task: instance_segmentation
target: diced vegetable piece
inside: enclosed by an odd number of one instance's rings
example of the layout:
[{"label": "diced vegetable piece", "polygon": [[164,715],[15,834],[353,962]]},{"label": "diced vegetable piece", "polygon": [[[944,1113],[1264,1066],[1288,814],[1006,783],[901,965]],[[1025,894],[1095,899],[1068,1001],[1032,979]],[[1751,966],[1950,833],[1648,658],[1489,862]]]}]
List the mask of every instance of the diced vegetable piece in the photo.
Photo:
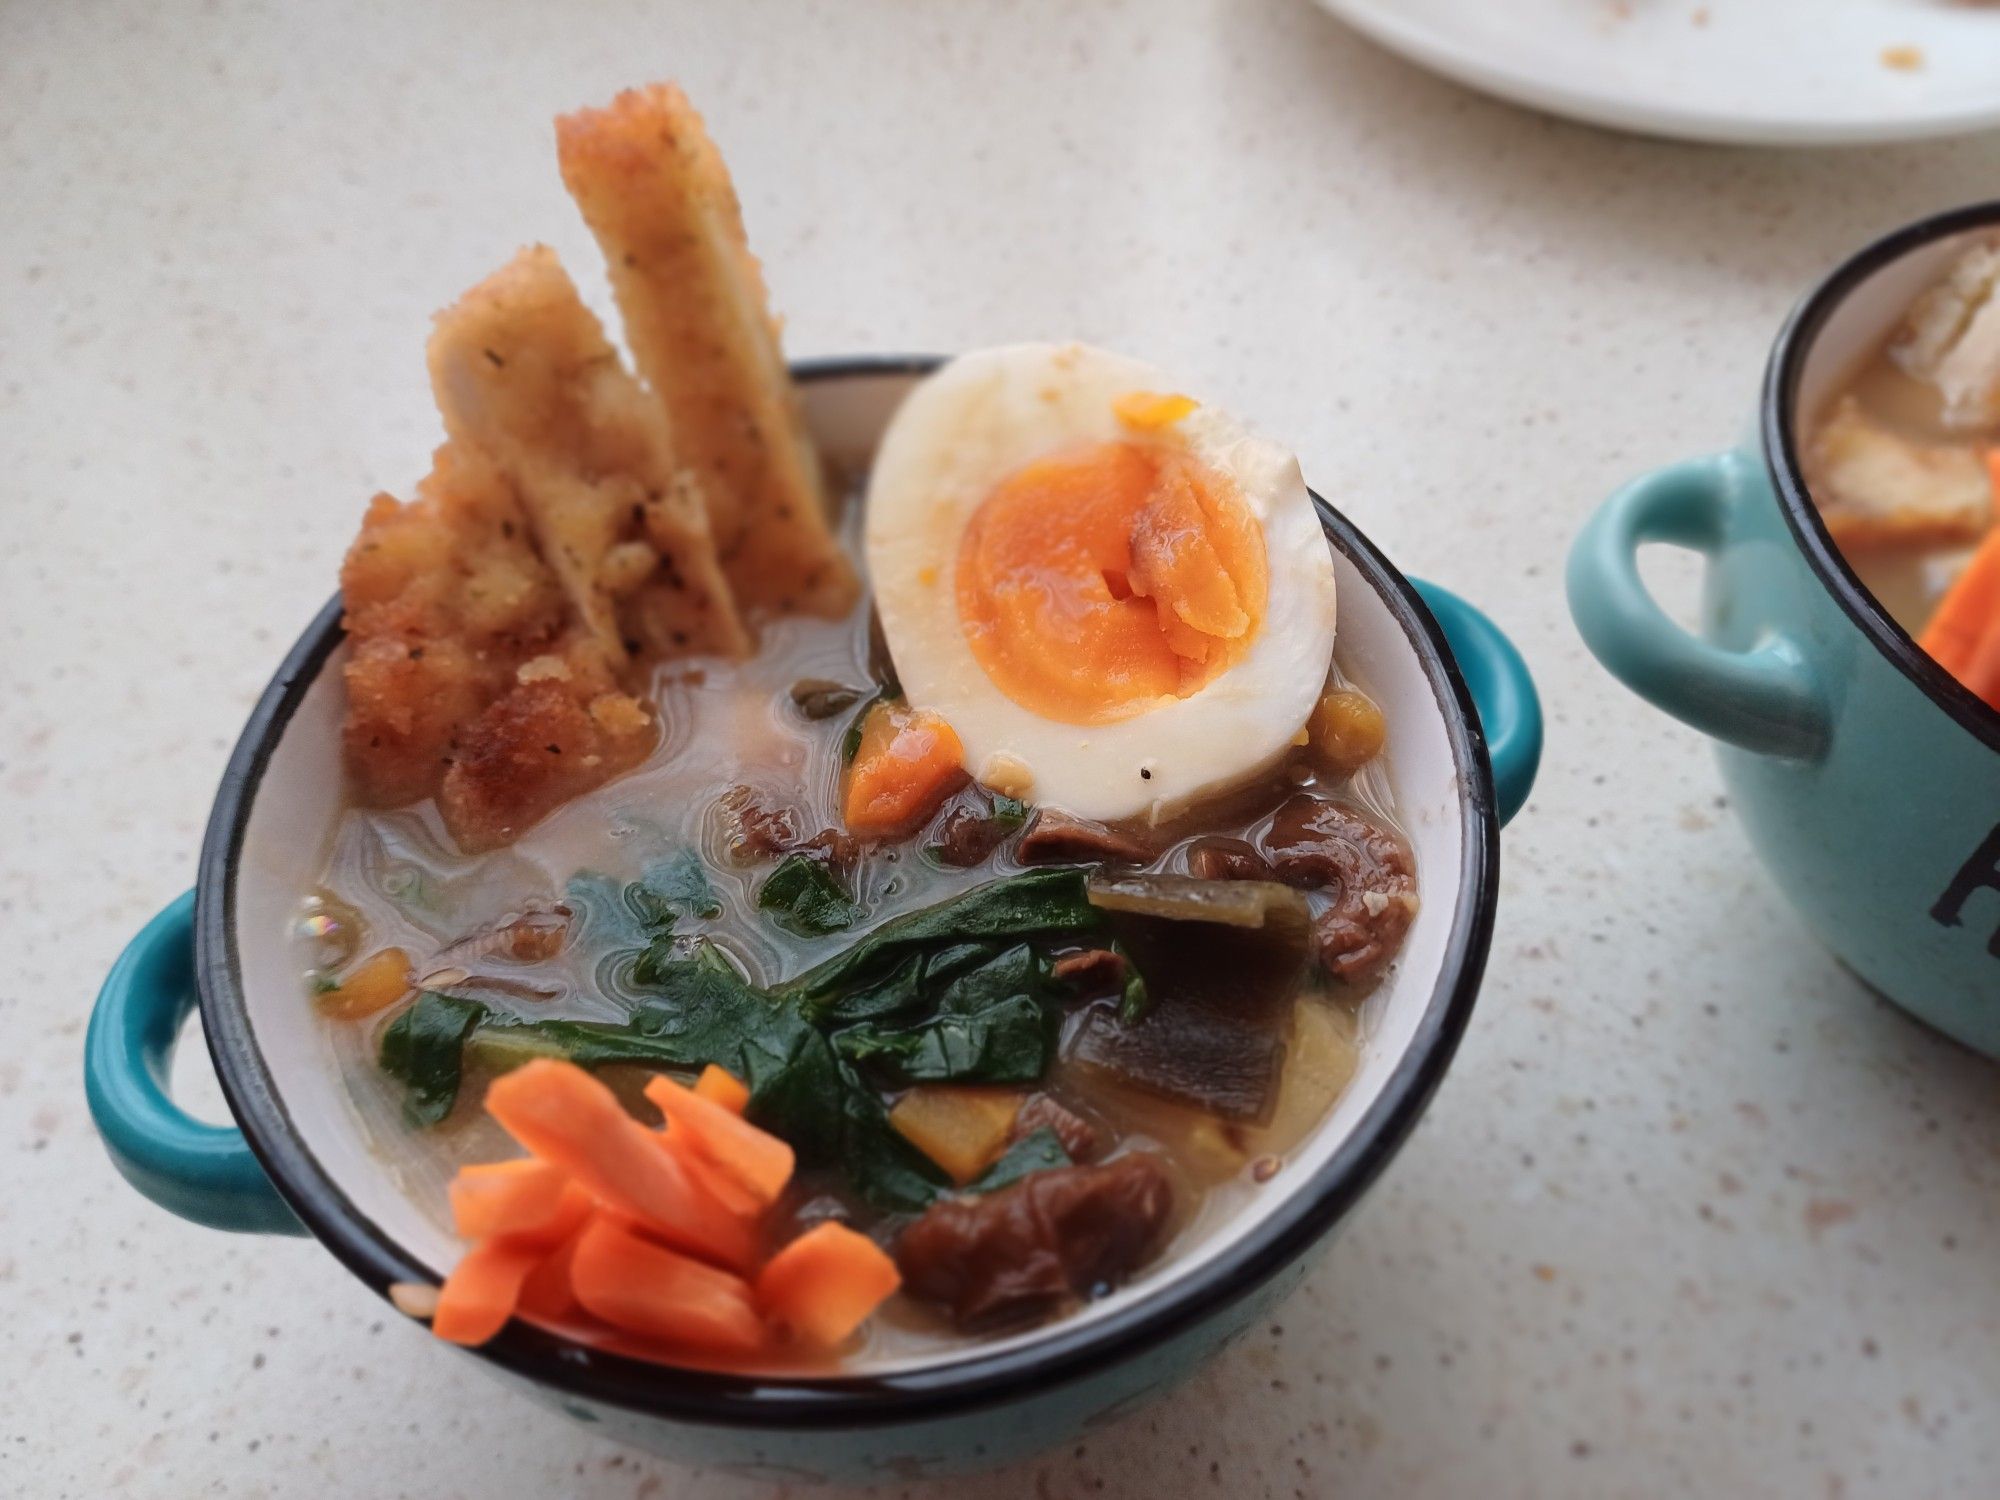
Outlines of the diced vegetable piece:
[{"label": "diced vegetable piece", "polygon": [[764,1328],[747,1283],[740,1277],[654,1244],[602,1214],[583,1231],[571,1258],[572,1289],[583,1309],[617,1329],[684,1348],[716,1352],[751,1353],[764,1345]]},{"label": "diced vegetable piece", "polygon": [[1250,1159],[1250,1132],[1207,1111],[1163,1098],[1108,1078],[1092,1089],[1092,1100],[1120,1132],[1145,1136],[1158,1143],[1192,1181],[1205,1188],[1237,1177]]},{"label": "diced vegetable piece", "polygon": [[715,1064],[709,1064],[701,1072],[694,1087],[694,1092],[740,1115],[745,1112],[750,1098],[749,1087],[726,1070]]},{"label": "diced vegetable piece", "polygon": [[[1926,652],[1957,677],[1968,668],[1993,620],[2000,619],[2000,525],[1996,525],[1944,596],[1918,641]],[[1995,449],[1995,487],[2000,490],[2000,449]]]},{"label": "diced vegetable piece", "polygon": [[795,1152],[788,1143],[748,1122],[743,1116],[664,1075],[657,1075],[646,1084],[645,1096],[658,1107],[668,1122],[670,1139],[685,1130],[694,1148],[766,1206],[776,1201],[790,1181],[795,1165]]},{"label": "diced vegetable piece", "polygon": [[1150,980],[1153,1003],[1142,1020],[1129,1024],[1100,1007],[1092,1009],[1069,1039],[1067,1057],[1094,1072],[1241,1123],[1262,1123],[1273,1105],[1295,998],[1311,958],[1304,944],[1273,943],[1267,933],[1199,923],[1132,919],[1121,922],[1121,936]]},{"label": "diced vegetable piece", "polygon": [[1387,725],[1382,711],[1367,695],[1348,688],[1325,694],[1311,717],[1308,730],[1315,757],[1327,768],[1339,774],[1350,774],[1378,756],[1386,743]]},{"label": "diced vegetable piece", "polygon": [[433,1334],[448,1341],[469,1346],[483,1344],[500,1331],[516,1309],[523,1285],[547,1252],[544,1246],[501,1238],[474,1247],[463,1256],[443,1284],[431,1323]]},{"label": "diced vegetable piece", "polygon": [[1310,994],[1298,1003],[1275,1106],[1269,1123],[1253,1135],[1248,1145],[1252,1155],[1281,1154],[1294,1149],[1318,1124],[1350,1083],[1359,1061],[1355,1021],[1351,1012]]},{"label": "diced vegetable piece", "polygon": [[963,746],[949,724],[935,714],[883,702],[870,709],[864,721],[859,746],[847,772],[843,801],[843,817],[850,831],[864,836],[887,837],[905,833],[916,827],[968,779],[963,763]]},{"label": "diced vegetable piece", "polygon": [[962,1186],[982,1174],[1001,1154],[1025,1096],[1015,1090],[989,1087],[940,1085],[914,1087],[890,1110],[889,1120],[899,1131]]},{"label": "diced vegetable piece", "polygon": [[486,1108],[503,1127],[534,1154],[566,1171],[602,1202],[632,1216],[675,1247],[736,1267],[750,1263],[755,1249],[755,1226],[723,1205],[670,1151],[663,1150],[660,1138],[627,1114],[609,1088],[572,1063],[539,1058],[494,1081],[487,1092]]},{"label": "diced vegetable piece", "polygon": [[335,987],[318,997],[317,1003],[324,1014],[338,1020],[358,1020],[378,1013],[407,995],[412,987],[413,970],[407,954],[401,948],[387,948],[373,954],[343,976]]},{"label": "diced vegetable piece", "polygon": [[493,1235],[529,1231],[543,1226],[555,1217],[570,1181],[559,1167],[531,1158],[462,1166],[449,1186],[448,1194],[457,1233],[468,1239],[482,1239]]},{"label": "diced vegetable piece", "polygon": [[1101,909],[1187,922],[1198,922],[1248,929],[1272,928],[1303,937],[1311,916],[1303,894],[1277,882],[1250,880],[1204,880],[1188,876],[1149,874],[1110,876],[1095,873],[1088,883],[1088,900]]},{"label": "diced vegetable piece", "polygon": [[844,1225],[829,1220],[806,1232],[775,1255],[757,1279],[757,1295],[770,1314],[811,1342],[830,1347],[844,1342],[902,1283],[893,1261],[874,1241]]}]

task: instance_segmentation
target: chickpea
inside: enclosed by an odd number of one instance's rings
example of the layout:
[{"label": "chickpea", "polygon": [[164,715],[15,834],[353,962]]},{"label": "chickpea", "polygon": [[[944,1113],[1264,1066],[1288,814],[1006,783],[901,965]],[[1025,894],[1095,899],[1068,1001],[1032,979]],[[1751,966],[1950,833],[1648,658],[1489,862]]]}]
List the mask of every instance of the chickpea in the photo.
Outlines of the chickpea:
[{"label": "chickpea", "polygon": [[1380,708],[1367,696],[1349,688],[1326,693],[1314,713],[1309,724],[1310,743],[1315,757],[1326,769],[1339,774],[1353,774],[1382,751],[1386,738],[1386,721]]}]

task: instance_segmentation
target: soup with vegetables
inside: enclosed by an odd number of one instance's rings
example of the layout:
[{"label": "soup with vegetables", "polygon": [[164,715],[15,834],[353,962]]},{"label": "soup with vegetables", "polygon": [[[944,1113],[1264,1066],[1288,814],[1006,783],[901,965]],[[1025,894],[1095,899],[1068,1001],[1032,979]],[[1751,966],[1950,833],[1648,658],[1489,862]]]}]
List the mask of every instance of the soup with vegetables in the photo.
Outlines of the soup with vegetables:
[{"label": "soup with vegetables", "polygon": [[563,175],[605,251],[640,378],[627,373],[551,253],[530,250],[439,317],[430,369],[448,440],[413,502],[376,501],[342,572],[350,641],[346,746],[354,793],[298,922],[301,963],[368,1137],[411,1195],[467,1243],[442,1288],[399,1288],[398,1302],[454,1342],[484,1343],[517,1316],[593,1344],[680,1364],[816,1369],[883,1352],[920,1354],[1062,1316],[1172,1255],[1255,1195],[1338,1099],[1355,1065],[1364,1006],[1418,910],[1417,870],[1396,818],[1384,716],[1338,662],[1332,561],[1292,455],[1138,363],[1078,345],[1001,347],[953,360],[905,398],[866,474],[824,477],[805,439],[761,299],[720,161],[679,93],[656,87],[559,123]]},{"label": "soup with vegetables", "polygon": [[1956,257],[1943,278],[1918,296],[1899,324],[1811,417],[1805,456],[1806,479],[1829,531],[1853,569],[1887,610],[1940,665],[1991,706],[2000,708],[2000,528],[1994,496],[2000,481],[2000,237],[1974,243]]}]

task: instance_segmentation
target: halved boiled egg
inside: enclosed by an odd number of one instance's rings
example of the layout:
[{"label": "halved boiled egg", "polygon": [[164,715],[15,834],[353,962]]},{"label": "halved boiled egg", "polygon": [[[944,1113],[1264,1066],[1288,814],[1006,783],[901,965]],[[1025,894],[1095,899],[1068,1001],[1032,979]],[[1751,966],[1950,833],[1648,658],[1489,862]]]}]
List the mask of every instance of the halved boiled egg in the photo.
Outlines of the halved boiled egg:
[{"label": "halved boiled egg", "polygon": [[993,789],[1099,820],[1158,815],[1264,768],[1294,743],[1324,688],[1336,630],[1333,561],[1293,454],[1219,409],[1189,399],[1152,366],[1084,345],[1017,344],[958,357],[914,388],[891,421],[876,456],[866,499],[866,553],[882,628],[909,704],[940,716],[959,737],[969,772]]}]

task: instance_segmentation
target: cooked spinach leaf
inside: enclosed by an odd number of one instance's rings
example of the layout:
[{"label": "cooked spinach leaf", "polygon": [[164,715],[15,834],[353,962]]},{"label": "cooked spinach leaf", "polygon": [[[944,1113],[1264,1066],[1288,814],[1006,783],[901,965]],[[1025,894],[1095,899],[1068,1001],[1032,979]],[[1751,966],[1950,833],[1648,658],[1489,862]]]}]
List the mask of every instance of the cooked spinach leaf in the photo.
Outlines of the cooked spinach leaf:
[{"label": "cooked spinach leaf", "polygon": [[778,926],[799,936],[820,936],[852,926],[864,914],[835,875],[822,862],[800,853],[787,856],[759,888],[756,901],[760,909],[770,912]]},{"label": "cooked spinach leaf", "polygon": [[912,953],[944,945],[999,938],[1019,938],[1097,930],[1104,918],[1088,901],[1085,890],[1086,869],[1078,867],[1053,867],[987,882],[950,899],[880,924],[852,947],[779,987],[781,993],[814,1006],[825,1006],[850,989],[875,983]]},{"label": "cooked spinach leaf", "polygon": [[636,917],[649,929],[668,926],[681,917],[718,918],[724,911],[710,884],[705,867],[694,850],[685,847],[648,866],[639,880],[625,887],[624,900]]},{"label": "cooked spinach leaf", "polygon": [[484,1004],[427,990],[383,1032],[379,1055],[382,1070],[405,1085],[404,1109],[411,1122],[420,1126],[434,1125],[449,1115],[456,1100],[462,1076],[464,1043],[489,1012]]},{"label": "cooked spinach leaf", "polygon": [[621,1063],[692,1069],[715,1063],[744,1080],[752,1091],[746,1115],[755,1123],[790,1142],[806,1165],[839,1165],[860,1194],[885,1211],[916,1211],[929,1204],[946,1185],[936,1169],[890,1125],[881,1101],[797,1008],[743,980],[713,946],[701,945],[692,956],[673,956],[657,945],[640,964],[641,981],[655,988],[624,1023],[560,1021],[497,1023],[479,1029],[470,1048],[482,1062],[502,1067],[537,1056],[561,1056],[591,1069]]},{"label": "cooked spinach leaf", "polygon": [[[672,921],[642,929],[639,911],[620,893],[631,948],[643,947],[631,969],[631,982],[645,991],[622,1022],[498,1019],[473,1002],[427,994],[384,1042],[383,1067],[410,1087],[412,1118],[431,1124],[449,1112],[466,1050],[488,1067],[503,1068],[539,1056],[561,1056],[591,1068],[623,1063],[692,1070],[713,1062],[744,1080],[750,1088],[749,1118],[791,1143],[804,1163],[839,1166],[862,1197],[888,1211],[919,1211],[949,1186],[938,1169],[891,1126],[875,1085],[919,1082],[1032,1083],[1041,1079],[1054,1056],[1061,1011],[1046,959],[1029,940],[1095,929],[1103,919],[1085,898],[1083,870],[1054,868],[1001,879],[881,925],[842,954],[773,992],[752,984],[714,944],[674,935]],[[571,897],[603,921],[610,881],[579,876]],[[665,902],[665,881],[647,887]]]},{"label": "cooked spinach leaf", "polygon": [[1074,1165],[1054,1130],[1041,1126],[1011,1145],[984,1173],[964,1188],[967,1193],[989,1193],[1007,1187],[1036,1172]]}]

